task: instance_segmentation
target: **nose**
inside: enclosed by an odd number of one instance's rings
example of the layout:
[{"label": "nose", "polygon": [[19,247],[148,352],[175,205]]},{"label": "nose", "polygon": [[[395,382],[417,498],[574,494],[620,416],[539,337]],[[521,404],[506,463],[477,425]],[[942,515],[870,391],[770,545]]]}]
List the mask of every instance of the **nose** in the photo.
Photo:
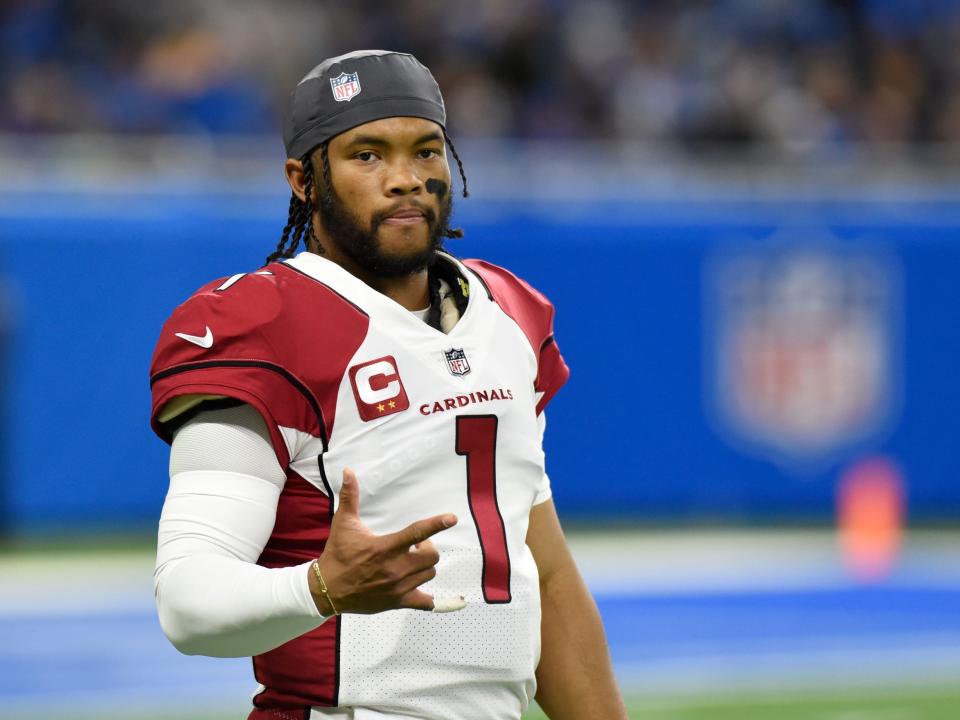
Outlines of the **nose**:
[{"label": "nose", "polygon": [[401,196],[409,194],[417,194],[422,192],[423,184],[411,162],[399,161],[391,164],[387,180],[386,188],[389,195],[394,196]]}]

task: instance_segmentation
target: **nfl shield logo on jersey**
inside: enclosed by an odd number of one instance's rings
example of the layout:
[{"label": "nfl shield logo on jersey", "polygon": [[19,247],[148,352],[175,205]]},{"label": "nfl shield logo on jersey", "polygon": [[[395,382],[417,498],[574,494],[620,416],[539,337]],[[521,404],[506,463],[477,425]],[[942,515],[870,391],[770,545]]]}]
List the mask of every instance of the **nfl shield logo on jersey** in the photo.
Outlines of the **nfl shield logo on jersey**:
[{"label": "nfl shield logo on jersey", "polygon": [[463,349],[452,348],[444,353],[445,358],[449,372],[457,376],[463,376],[470,373],[471,369]]},{"label": "nfl shield logo on jersey", "polygon": [[338,102],[345,101],[349,101],[361,92],[361,87],[357,73],[341,73],[338,77],[330,79],[330,82],[334,99]]}]

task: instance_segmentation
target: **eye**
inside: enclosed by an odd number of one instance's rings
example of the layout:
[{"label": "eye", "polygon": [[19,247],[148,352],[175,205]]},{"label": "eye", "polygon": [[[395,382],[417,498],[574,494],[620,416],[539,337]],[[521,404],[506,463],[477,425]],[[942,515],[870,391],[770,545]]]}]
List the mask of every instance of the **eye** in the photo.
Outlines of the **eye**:
[{"label": "eye", "polygon": [[425,160],[432,159],[440,157],[440,153],[434,149],[423,149],[418,152],[418,157]]},{"label": "eye", "polygon": [[371,151],[362,151],[354,154],[354,159],[356,159],[363,163],[369,163],[376,159],[377,155]]}]

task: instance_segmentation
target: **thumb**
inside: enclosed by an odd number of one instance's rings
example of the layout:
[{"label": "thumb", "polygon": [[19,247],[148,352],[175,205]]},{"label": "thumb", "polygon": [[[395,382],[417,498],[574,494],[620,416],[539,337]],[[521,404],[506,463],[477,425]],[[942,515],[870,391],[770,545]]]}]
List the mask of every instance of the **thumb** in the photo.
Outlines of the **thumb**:
[{"label": "thumb", "polygon": [[359,516],[359,484],[355,473],[351,470],[347,468],[343,472],[343,477],[339,497],[339,503],[336,515],[341,514],[351,516]]}]

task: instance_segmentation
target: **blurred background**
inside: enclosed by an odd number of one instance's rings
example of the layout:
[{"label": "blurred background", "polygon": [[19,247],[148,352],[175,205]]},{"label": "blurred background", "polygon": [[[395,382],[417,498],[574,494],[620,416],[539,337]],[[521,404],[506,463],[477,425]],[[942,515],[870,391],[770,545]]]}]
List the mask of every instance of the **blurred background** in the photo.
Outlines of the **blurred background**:
[{"label": "blurred background", "polygon": [[446,97],[450,132],[465,163],[471,197],[457,202],[454,220],[467,231],[449,250],[503,264],[545,291],[557,307],[556,339],[574,374],[550,407],[546,444],[555,500],[606,624],[617,674],[634,716],[673,718],[955,718],[960,696],[960,458],[957,451],[960,343],[960,4],[951,0],[637,0],[329,1],[173,0],[150,4],[112,0],[8,0],[0,5],[0,665],[0,701],[6,718],[244,718],[253,684],[249,662],[180,657],[159,631],[152,604],[153,535],[166,488],[167,448],[149,431],[148,365],[161,324],[175,306],[208,280],[258,268],[278,240],[288,209],[279,127],[284,101],[300,77],[325,57],[367,47],[410,51],[432,69]]}]

